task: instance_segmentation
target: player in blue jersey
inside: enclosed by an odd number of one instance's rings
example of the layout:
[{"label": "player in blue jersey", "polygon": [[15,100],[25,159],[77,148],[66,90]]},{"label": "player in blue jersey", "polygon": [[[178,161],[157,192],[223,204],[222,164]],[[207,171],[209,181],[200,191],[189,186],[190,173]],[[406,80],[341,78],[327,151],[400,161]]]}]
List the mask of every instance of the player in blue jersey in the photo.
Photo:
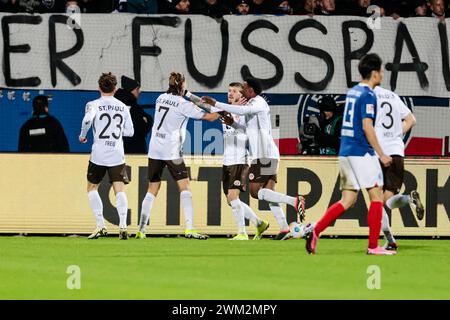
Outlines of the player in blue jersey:
[{"label": "player in blue jersey", "polygon": [[387,167],[392,162],[392,158],[384,153],[377,139],[374,127],[377,100],[373,88],[380,84],[383,77],[382,62],[379,56],[375,54],[368,54],[361,59],[358,66],[362,79],[360,83],[349,90],[347,94],[341,134],[341,146],[339,154],[340,186],[342,193],[342,199],[331,206],[315,226],[310,225],[305,232],[306,246],[307,253],[315,253],[319,236],[327,227],[349,208],[355,204],[359,190],[364,189],[368,190],[371,202],[368,214],[369,236],[368,254],[385,255],[391,255],[396,253],[377,246],[381,227],[383,203],[383,174],[376,152],[379,156],[381,163]]}]

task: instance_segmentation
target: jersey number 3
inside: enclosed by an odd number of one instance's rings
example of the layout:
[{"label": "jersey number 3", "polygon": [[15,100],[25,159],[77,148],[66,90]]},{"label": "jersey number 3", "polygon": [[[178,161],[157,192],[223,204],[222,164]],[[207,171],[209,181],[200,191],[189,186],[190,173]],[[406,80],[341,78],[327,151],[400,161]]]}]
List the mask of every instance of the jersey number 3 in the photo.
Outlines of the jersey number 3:
[{"label": "jersey number 3", "polygon": [[387,116],[390,120],[390,122],[389,124],[385,124],[384,121],[382,124],[385,129],[391,129],[394,124],[394,118],[392,116],[392,112],[393,110],[392,105],[387,102],[383,102],[381,105],[381,109],[382,108],[387,105],[389,108],[389,112],[386,113],[386,118]]}]

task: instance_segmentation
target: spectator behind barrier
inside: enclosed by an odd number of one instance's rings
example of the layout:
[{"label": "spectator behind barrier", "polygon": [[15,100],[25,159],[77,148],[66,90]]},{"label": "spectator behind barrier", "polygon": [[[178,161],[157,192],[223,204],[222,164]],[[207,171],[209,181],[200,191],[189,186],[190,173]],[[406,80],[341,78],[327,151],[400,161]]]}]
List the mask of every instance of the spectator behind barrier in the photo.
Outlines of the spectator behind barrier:
[{"label": "spectator behind barrier", "polygon": [[305,1],[299,3],[301,4],[295,8],[293,12],[294,14],[299,15],[307,15],[312,16],[316,14],[317,7],[317,3],[316,0],[303,0]]},{"label": "spectator behind barrier", "polygon": [[251,1],[250,10],[250,14],[274,14],[277,12],[277,8],[274,3],[273,0],[249,0]]},{"label": "spectator behind barrier", "polygon": [[197,5],[192,11],[196,14],[200,14],[208,16],[216,19],[220,19],[225,15],[233,14],[230,8],[226,5],[228,1],[216,0],[199,0],[197,1]]},{"label": "spectator behind barrier", "polygon": [[158,13],[158,4],[156,0],[119,0],[118,11],[120,12],[124,12],[140,14],[154,14]]},{"label": "spectator behind barrier", "polygon": [[124,147],[125,154],[147,154],[147,145],[146,138],[151,129],[153,122],[152,117],[144,111],[142,107],[138,104],[138,100],[140,93],[140,84],[136,81],[125,76],[122,76],[121,83],[122,88],[117,90],[114,97],[130,107],[130,113],[134,128],[134,135],[131,137],[123,137]]},{"label": "spectator behind barrier", "polygon": [[339,154],[341,130],[343,117],[342,119],[342,112],[339,112],[336,102],[332,96],[324,96],[319,100],[318,105],[320,112],[320,116],[310,116],[300,130],[300,138],[302,150],[303,153],[313,155],[335,155]]},{"label": "spectator behind barrier", "polygon": [[158,7],[160,8],[159,11],[161,13],[182,14],[192,14],[191,9],[191,4],[189,0],[159,0]]},{"label": "spectator behind barrier", "polygon": [[418,0],[414,2],[414,11],[412,14],[412,16],[417,17],[426,17],[428,14],[428,10],[427,1],[425,0]]},{"label": "spectator behind barrier", "polygon": [[250,12],[251,0],[239,0],[236,5],[235,8],[235,13],[238,15],[248,15]]},{"label": "spectator behind barrier", "polygon": [[319,0],[318,3],[319,7],[319,11],[318,14],[324,15],[328,16],[336,14],[336,5],[335,0]]},{"label": "spectator behind barrier", "polygon": [[33,98],[33,114],[31,118],[24,123],[20,130],[18,151],[23,152],[61,153],[69,152],[69,146],[67,138],[59,121],[48,113],[48,100],[47,96],[40,95]]},{"label": "spectator behind barrier", "polygon": [[445,4],[444,0],[429,0],[428,2],[428,6],[430,10],[429,16],[437,18],[441,20],[444,20],[445,18]]}]

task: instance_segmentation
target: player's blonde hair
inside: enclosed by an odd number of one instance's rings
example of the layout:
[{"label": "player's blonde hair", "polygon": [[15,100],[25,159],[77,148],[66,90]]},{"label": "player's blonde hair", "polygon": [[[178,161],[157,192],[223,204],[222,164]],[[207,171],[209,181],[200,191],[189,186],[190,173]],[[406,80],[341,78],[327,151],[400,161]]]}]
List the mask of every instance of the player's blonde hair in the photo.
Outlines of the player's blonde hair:
[{"label": "player's blonde hair", "polygon": [[182,95],[184,94],[183,89],[183,84],[185,81],[185,77],[182,73],[172,72],[171,73],[169,77],[169,87],[166,93],[170,93],[176,95]]}]

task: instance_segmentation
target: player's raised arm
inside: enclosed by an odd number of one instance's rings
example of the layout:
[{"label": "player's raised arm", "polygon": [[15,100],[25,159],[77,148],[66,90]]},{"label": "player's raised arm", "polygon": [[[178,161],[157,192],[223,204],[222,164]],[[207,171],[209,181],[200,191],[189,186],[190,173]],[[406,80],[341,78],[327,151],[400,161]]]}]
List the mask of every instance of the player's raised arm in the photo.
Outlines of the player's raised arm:
[{"label": "player's raised arm", "polygon": [[91,103],[87,103],[85,110],[85,115],[82,122],[81,132],[79,136],[79,141],[86,144],[87,140],[86,135],[92,125],[94,119],[96,114],[96,110],[95,106]]},{"label": "player's raised arm", "polygon": [[229,112],[233,114],[240,115],[252,114],[260,112],[265,110],[265,107],[262,105],[255,105],[250,102],[250,103],[243,105],[232,105],[224,103],[218,102],[214,99],[210,97],[206,96],[201,98],[203,99],[202,100],[211,105],[221,110]]}]

